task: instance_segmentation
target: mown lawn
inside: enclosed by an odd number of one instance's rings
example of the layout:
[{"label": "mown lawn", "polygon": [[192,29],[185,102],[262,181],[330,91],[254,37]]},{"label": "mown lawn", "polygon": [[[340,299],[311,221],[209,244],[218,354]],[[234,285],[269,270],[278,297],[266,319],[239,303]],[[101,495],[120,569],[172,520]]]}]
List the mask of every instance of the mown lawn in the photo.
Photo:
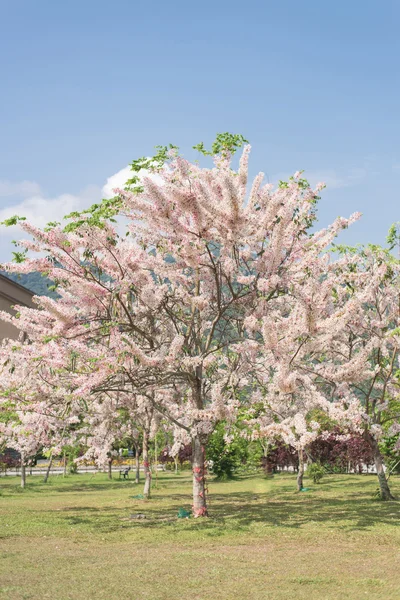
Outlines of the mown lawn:
[{"label": "mown lawn", "polygon": [[[26,491],[19,490],[17,477],[0,478],[0,598],[15,600],[25,599],[168,600],[186,598],[192,600],[263,600],[400,599],[400,502],[383,503],[372,499],[377,485],[374,476],[328,476],[318,485],[307,484],[311,489],[307,492],[296,494],[294,476],[279,475],[270,480],[261,477],[246,477],[230,483],[210,482],[210,518],[205,520],[177,519],[179,507],[190,509],[190,479],[188,473],[176,476],[172,474],[159,475],[153,498],[149,503],[133,497],[143,490],[130,481],[107,480],[105,475],[54,476],[46,486],[39,477],[29,477]],[[393,479],[393,491],[400,497],[400,479]],[[142,512],[147,519],[131,519]]]}]

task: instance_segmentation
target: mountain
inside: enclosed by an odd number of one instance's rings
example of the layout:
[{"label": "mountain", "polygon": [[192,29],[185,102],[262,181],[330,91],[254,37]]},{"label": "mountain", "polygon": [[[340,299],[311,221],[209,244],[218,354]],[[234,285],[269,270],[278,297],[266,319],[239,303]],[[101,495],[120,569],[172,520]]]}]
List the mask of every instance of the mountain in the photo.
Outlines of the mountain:
[{"label": "mountain", "polygon": [[42,276],[39,272],[34,272],[27,274],[19,274],[1,271],[0,273],[9,279],[19,284],[33,292],[36,295],[43,296],[47,296],[55,299],[59,296],[57,293],[48,289],[48,287],[54,285],[52,281],[46,277]]}]

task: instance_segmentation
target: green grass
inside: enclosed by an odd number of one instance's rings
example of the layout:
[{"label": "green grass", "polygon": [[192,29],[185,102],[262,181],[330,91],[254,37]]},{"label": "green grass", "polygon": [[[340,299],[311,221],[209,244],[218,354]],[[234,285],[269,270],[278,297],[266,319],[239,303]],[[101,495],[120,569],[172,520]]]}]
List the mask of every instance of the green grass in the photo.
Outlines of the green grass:
[{"label": "green grass", "polygon": [[[373,476],[327,476],[318,486],[306,481],[310,491],[297,494],[294,476],[279,475],[270,480],[260,477],[245,477],[237,481],[224,483],[210,482],[210,519],[177,519],[179,507],[190,509],[190,474],[160,474],[153,498],[148,502],[132,498],[143,490],[130,481],[107,480],[105,474],[53,477],[46,486],[39,477],[29,477],[26,491],[20,490],[18,478],[0,478],[0,598],[10,600],[30,599],[73,600],[168,600],[186,598],[192,600],[264,600],[399,599],[400,502],[383,503],[372,499],[378,483]],[[400,498],[400,479],[393,479],[393,490]],[[146,519],[138,520],[129,518],[136,513],[145,513]]]}]

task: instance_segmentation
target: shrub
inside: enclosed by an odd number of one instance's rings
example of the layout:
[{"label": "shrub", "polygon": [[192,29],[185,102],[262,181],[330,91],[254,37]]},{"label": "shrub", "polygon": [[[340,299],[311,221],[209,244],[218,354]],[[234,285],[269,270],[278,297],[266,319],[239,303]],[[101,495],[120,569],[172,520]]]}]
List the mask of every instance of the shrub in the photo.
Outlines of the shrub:
[{"label": "shrub", "polygon": [[323,477],[325,473],[325,471],[321,464],[317,462],[310,464],[307,469],[307,475],[311,478],[312,478],[314,483],[318,484]]},{"label": "shrub", "polygon": [[212,435],[211,435],[207,449],[207,460],[212,462],[212,471],[218,480],[225,480],[230,479],[233,477],[236,467],[238,464],[238,457],[235,451],[236,449],[233,445],[226,443],[224,438],[225,430],[223,423],[219,423],[216,427]]}]

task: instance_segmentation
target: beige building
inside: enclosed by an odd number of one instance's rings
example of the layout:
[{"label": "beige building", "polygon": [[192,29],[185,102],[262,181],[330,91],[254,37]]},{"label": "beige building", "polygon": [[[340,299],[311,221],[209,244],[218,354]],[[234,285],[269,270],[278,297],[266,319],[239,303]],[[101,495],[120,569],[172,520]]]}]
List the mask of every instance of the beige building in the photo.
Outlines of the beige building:
[{"label": "beige building", "polygon": [[[6,277],[0,274],[0,310],[11,313],[15,313],[12,307],[15,305],[25,305],[23,306],[33,307],[32,298],[34,294],[29,290],[22,286],[10,280]],[[18,338],[20,332],[13,326],[1,320],[0,321],[0,340],[6,338]]]}]

